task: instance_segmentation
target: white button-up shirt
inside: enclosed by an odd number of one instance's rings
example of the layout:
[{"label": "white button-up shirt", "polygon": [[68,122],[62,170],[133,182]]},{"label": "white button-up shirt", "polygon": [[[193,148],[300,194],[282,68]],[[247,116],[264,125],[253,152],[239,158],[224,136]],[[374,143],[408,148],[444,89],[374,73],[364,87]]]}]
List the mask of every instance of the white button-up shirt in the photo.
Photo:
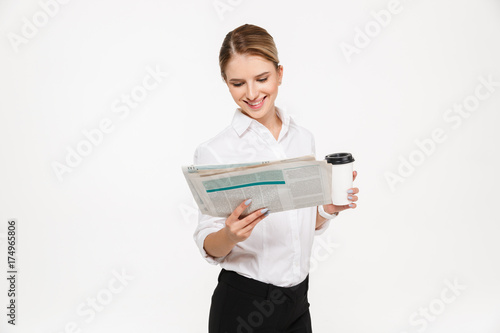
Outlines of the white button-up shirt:
[{"label": "white button-up shirt", "polygon": [[[194,239],[202,255],[209,263],[218,264],[224,269],[234,271],[247,277],[278,286],[289,287],[300,283],[305,279],[309,271],[311,253],[314,235],[322,233],[329,226],[329,220],[319,230],[315,230],[317,206],[279,212],[272,212],[255,226],[251,234],[245,241],[237,243],[227,256],[216,258],[212,257],[206,253],[203,246],[205,238],[211,233],[219,231],[225,226],[225,218],[209,216],[199,212],[199,223],[194,234]],[[282,127],[277,141],[265,126],[236,109],[231,124],[216,136],[198,146],[194,155],[194,164],[228,164],[292,158],[315,153],[315,142],[313,134],[306,129],[296,124],[294,120],[280,108],[276,107],[278,115],[282,122]],[[252,211],[256,209],[266,207],[255,207]]]}]

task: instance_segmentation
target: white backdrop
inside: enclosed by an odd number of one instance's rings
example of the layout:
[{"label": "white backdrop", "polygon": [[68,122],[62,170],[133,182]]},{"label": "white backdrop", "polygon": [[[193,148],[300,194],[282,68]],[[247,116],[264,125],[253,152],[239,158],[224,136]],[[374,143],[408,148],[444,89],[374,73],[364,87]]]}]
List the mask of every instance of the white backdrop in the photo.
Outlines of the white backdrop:
[{"label": "white backdrop", "polygon": [[[229,125],[236,106],[219,75],[218,51],[226,33],[246,22],[262,26],[274,37],[285,73],[276,104],[287,110],[298,123],[315,133],[318,160],[331,152],[348,151],[354,154],[360,198],[357,209],[342,212],[325,234],[316,239],[311,271],[310,300],[314,332],[365,333],[463,332],[500,333],[500,220],[497,210],[500,160],[498,156],[500,89],[500,2],[492,0],[265,1],[259,0],[132,1],[4,0],[0,1],[0,109],[0,253],[2,272],[0,276],[0,332],[206,332],[211,295],[220,269],[203,261],[191,236],[196,225],[195,206],[179,167],[191,163],[196,146]],[[7,323],[7,220],[17,219],[17,244],[16,327]]]}]

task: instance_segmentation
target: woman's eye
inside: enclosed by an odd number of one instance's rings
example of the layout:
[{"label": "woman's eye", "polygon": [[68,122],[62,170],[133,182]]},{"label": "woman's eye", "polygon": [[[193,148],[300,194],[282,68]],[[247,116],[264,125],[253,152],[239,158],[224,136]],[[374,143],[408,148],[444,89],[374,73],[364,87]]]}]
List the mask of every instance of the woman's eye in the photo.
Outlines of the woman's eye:
[{"label": "woman's eye", "polygon": [[[232,85],[235,87],[239,87],[243,85],[243,83],[233,83]],[[256,81],[260,82],[264,82],[267,81],[268,78],[266,77],[266,78],[259,79]]]}]

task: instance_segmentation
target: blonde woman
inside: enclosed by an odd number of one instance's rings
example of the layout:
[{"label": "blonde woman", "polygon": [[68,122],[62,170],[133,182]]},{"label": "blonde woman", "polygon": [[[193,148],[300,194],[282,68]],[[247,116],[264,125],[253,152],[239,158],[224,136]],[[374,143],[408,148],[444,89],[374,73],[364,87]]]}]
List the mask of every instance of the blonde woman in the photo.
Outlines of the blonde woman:
[{"label": "blonde woman", "polygon": [[[312,332],[307,293],[311,251],[314,236],[323,232],[329,226],[329,220],[337,216],[340,211],[356,208],[358,188],[351,188],[346,195],[352,203],[344,206],[328,205],[272,213],[265,207],[252,207],[252,195],[236,207],[228,219],[199,214],[199,224],[193,236],[202,255],[209,263],[220,265],[222,269],[212,297],[209,318],[209,333],[260,332]],[[283,77],[283,66],[279,64],[278,53],[272,36],[264,29],[254,25],[244,24],[227,34],[220,49],[219,62],[222,77],[233,99],[238,106],[234,113],[231,124],[213,138],[199,145],[194,153],[194,164],[239,163],[291,158],[315,153],[314,134],[299,125],[280,108],[274,105]],[[252,188],[246,188],[246,193],[252,193]]]}]

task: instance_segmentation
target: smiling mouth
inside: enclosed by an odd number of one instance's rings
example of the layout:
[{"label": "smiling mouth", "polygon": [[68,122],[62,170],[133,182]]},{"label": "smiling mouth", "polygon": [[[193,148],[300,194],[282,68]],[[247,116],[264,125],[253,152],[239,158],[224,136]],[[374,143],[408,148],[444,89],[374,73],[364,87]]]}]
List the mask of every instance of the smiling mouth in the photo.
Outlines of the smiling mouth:
[{"label": "smiling mouth", "polygon": [[261,99],[261,100],[254,103],[251,103],[247,101],[244,102],[247,103],[250,107],[250,108],[254,109],[258,109],[259,108],[263,105],[264,101],[265,100],[267,96],[266,96]]}]

